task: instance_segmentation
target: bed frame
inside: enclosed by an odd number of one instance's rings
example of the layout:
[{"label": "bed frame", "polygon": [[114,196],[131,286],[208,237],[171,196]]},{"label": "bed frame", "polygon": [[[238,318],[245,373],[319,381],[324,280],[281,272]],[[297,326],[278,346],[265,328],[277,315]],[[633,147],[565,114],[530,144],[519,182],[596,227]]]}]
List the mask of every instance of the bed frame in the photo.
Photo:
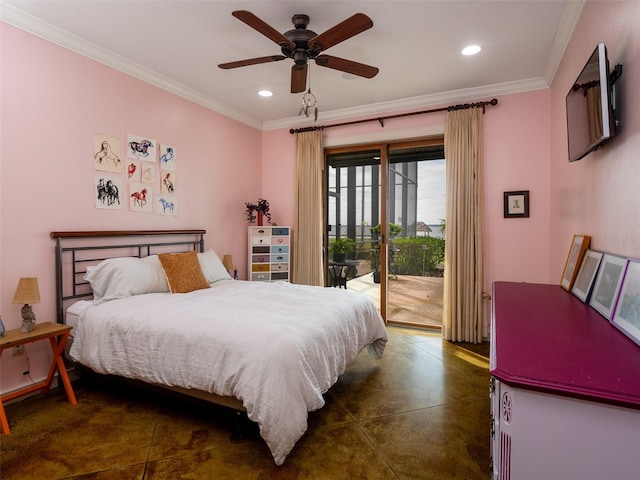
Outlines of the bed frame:
[{"label": "bed frame", "polygon": [[[50,237],[56,240],[55,266],[56,274],[56,306],[58,323],[65,324],[65,309],[76,301],[93,295],[89,283],[83,279],[87,268],[109,258],[126,257],[136,257],[140,258],[159,253],[169,253],[189,251],[204,252],[204,235],[207,230],[197,229],[188,230],[143,230],[121,231],[81,231],[51,232]],[[154,384],[152,385],[244,412],[245,410],[240,400],[234,397],[218,395],[203,391]]]}]

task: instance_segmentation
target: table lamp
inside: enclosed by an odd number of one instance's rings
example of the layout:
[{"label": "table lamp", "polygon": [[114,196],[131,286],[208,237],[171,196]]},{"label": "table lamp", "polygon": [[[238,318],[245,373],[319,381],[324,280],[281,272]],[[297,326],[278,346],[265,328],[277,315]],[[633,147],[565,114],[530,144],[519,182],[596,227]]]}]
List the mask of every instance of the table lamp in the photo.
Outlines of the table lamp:
[{"label": "table lamp", "polygon": [[222,262],[224,266],[232,277],[237,280],[237,271],[234,266],[233,260],[231,254],[226,254],[223,256],[223,260]]},{"label": "table lamp", "polygon": [[38,303],[40,302],[40,298],[38,284],[38,279],[35,277],[22,277],[19,281],[12,304],[24,304],[21,311],[23,322],[22,320],[21,332],[30,332],[35,330],[36,319],[32,309],[31,304]]}]

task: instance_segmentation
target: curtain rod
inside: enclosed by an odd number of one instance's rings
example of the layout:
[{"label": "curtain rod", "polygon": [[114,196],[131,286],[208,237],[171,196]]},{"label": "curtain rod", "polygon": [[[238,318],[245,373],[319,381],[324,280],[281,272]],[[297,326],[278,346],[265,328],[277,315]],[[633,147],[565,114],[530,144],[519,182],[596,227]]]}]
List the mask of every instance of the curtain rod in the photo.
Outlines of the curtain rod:
[{"label": "curtain rod", "polygon": [[314,126],[295,129],[290,129],[290,134],[321,130],[331,128],[351,125],[369,122],[378,121],[383,128],[384,126],[384,120],[410,116],[431,113],[446,111],[452,111],[471,108],[482,107],[484,114],[486,105],[490,105],[494,106],[498,104],[498,100],[495,98],[489,101],[483,101],[471,103],[455,105],[428,110],[407,113],[367,119],[352,121],[322,126]]}]

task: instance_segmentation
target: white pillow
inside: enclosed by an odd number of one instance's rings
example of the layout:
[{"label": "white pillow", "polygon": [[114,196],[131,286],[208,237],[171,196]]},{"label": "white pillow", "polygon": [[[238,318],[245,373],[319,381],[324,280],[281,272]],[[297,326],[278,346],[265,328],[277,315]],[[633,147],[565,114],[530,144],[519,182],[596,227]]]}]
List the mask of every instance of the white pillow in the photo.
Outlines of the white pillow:
[{"label": "white pillow", "polygon": [[213,250],[209,250],[203,253],[198,253],[198,259],[205,277],[208,283],[214,283],[220,280],[228,280],[232,279],[231,277],[218,256]]},{"label": "white pillow", "polygon": [[168,292],[169,288],[161,264],[156,254],[144,258],[126,257],[107,259],[92,267],[87,267],[87,272],[84,277],[90,284],[93,291],[95,305],[106,301],[140,294]]}]

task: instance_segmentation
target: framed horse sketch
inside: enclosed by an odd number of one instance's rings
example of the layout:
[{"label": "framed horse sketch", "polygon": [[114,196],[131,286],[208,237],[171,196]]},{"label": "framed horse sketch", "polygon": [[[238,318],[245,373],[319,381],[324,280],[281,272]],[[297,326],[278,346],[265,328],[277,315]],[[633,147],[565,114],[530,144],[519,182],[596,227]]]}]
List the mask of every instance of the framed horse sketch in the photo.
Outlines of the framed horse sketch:
[{"label": "framed horse sketch", "polygon": [[94,166],[95,170],[117,173],[122,172],[123,169],[121,157],[121,142],[119,138],[100,134],[94,134]]},{"label": "framed horse sketch", "polygon": [[148,162],[155,162],[157,157],[157,144],[155,140],[145,137],[129,134],[127,136],[127,158],[134,160],[140,160]]},{"label": "framed horse sketch", "polygon": [[177,161],[177,154],[174,147],[161,144],[160,149],[160,168],[163,170],[172,171],[176,171]]},{"label": "framed horse sketch", "polygon": [[122,199],[121,195],[122,189],[122,175],[102,174],[96,174],[94,181],[95,189],[94,187],[95,208],[100,209],[122,209]]},{"label": "framed horse sketch", "polygon": [[153,187],[144,183],[130,182],[129,187],[130,192],[129,197],[129,205],[131,211],[153,213]]}]

